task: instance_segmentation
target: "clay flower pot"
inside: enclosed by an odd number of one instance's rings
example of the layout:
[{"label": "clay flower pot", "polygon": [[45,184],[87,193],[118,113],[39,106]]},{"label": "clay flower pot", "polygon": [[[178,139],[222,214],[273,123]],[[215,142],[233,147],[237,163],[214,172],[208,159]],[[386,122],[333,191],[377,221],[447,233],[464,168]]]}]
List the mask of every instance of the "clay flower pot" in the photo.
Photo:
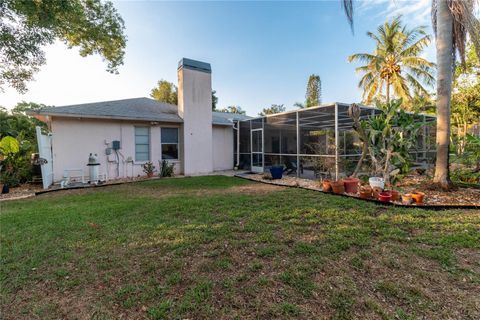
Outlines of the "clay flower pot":
[{"label": "clay flower pot", "polygon": [[379,198],[379,194],[383,191],[383,188],[377,187],[373,187],[372,190],[372,194],[375,199],[378,199]]},{"label": "clay flower pot", "polygon": [[330,184],[334,193],[338,194],[342,194],[346,191],[345,190],[344,182],[341,180],[337,181],[334,181],[330,182]]},{"label": "clay flower pot", "polygon": [[392,197],[390,192],[383,192],[379,193],[379,195],[378,200],[382,202],[390,202]]},{"label": "clay flower pot", "polygon": [[372,195],[372,188],[368,186],[362,186],[360,189],[360,198],[365,199],[369,199]]},{"label": "clay flower pot", "polygon": [[350,177],[351,178],[344,179],[345,191],[346,193],[350,193],[355,194],[358,192],[358,185],[360,180],[358,178]]},{"label": "clay flower pot", "polygon": [[412,202],[412,195],[410,194],[406,194],[402,195],[402,204],[406,205],[410,205]]},{"label": "clay flower pot", "polygon": [[152,178],[154,174],[153,172],[148,172],[147,175],[148,178]]},{"label": "clay flower pot", "polygon": [[399,201],[400,199],[400,193],[398,191],[394,190],[391,190],[389,191],[391,195],[391,201]]},{"label": "clay flower pot", "polygon": [[411,194],[413,201],[417,204],[423,204],[425,193],[418,191],[416,191]]},{"label": "clay flower pot", "polygon": [[322,182],[322,190],[325,192],[331,192],[332,190],[331,184],[331,180],[327,179],[324,179]]}]

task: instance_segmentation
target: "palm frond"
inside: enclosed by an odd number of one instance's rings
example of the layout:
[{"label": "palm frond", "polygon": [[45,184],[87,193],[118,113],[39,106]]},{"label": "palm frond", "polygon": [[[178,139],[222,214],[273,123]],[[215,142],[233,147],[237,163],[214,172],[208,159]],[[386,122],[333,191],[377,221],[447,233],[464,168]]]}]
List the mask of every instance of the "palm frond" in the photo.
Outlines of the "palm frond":
[{"label": "palm frond", "polygon": [[347,19],[351,28],[352,33],[354,33],[353,14],[354,14],[353,1],[354,0],[343,0],[342,2],[342,6],[347,17]]}]

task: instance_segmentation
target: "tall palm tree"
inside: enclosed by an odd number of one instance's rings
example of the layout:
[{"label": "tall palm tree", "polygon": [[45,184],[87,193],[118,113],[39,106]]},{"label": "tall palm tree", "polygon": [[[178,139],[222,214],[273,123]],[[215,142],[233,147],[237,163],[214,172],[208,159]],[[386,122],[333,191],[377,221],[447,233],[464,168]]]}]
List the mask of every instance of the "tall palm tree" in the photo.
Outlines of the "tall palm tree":
[{"label": "tall palm tree", "polygon": [[411,105],[412,97],[411,91],[429,95],[424,85],[432,87],[435,81],[433,75],[435,64],[419,56],[432,39],[426,33],[424,27],[419,27],[409,30],[402,24],[400,16],[390,22],[386,22],[377,28],[377,33],[367,32],[368,36],[376,42],[376,48],[373,53],[362,53],[354,54],[348,57],[348,62],[357,61],[367,63],[355,70],[363,74],[358,86],[364,90],[363,99],[365,103],[370,104],[375,97],[382,96],[385,89],[387,102],[389,102],[392,88],[395,96],[403,99],[407,105]]},{"label": "tall palm tree", "polygon": [[[473,13],[478,0],[432,0],[432,22],[436,37],[437,65],[437,137],[437,149],[434,182],[444,189],[450,189],[452,185],[449,175],[449,152],[450,120],[450,111],[451,93],[455,54],[457,49],[463,62],[465,58],[465,51],[466,35],[469,34],[471,39],[474,44],[477,56],[480,57],[480,23]],[[353,31],[353,0],[343,0],[342,3],[347,18]]]}]

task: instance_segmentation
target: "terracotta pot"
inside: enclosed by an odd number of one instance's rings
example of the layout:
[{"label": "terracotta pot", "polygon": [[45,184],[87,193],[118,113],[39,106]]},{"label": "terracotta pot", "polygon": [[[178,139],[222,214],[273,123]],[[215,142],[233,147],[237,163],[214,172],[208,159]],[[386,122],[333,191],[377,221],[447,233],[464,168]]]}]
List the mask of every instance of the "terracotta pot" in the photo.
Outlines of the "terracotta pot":
[{"label": "terracotta pot", "polygon": [[358,191],[358,185],[360,180],[357,178],[350,177],[352,178],[343,179],[345,187],[345,192],[348,193],[356,194]]},{"label": "terracotta pot", "polygon": [[398,191],[394,190],[391,190],[389,191],[391,195],[391,201],[399,201],[400,199],[400,193]]},{"label": "terracotta pot", "polygon": [[360,198],[365,199],[369,199],[372,195],[372,188],[368,186],[362,186],[360,189]]},{"label": "terracotta pot", "polygon": [[382,191],[383,193],[383,188],[377,187],[373,187],[372,190],[372,194],[375,199],[378,199],[379,197],[379,195]]},{"label": "terracotta pot", "polygon": [[392,197],[390,192],[383,192],[379,193],[379,195],[378,200],[382,202],[390,202]]},{"label": "terracotta pot", "polygon": [[424,200],[425,193],[417,191],[416,191],[411,194],[413,201],[417,204],[422,204]]},{"label": "terracotta pot", "polygon": [[331,180],[327,179],[324,179],[322,182],[322,190],[325,192],[331,192],[332,190],[331,184]]},{"label": "terracotta pot", "polygon": [[153,172],[149,172],[148,174],[147,172],[147,177],[150,178],[152,178],[154,174]]},{"label": "terracotta pot", "polygon": [[406,205],[410,205],[412,202],[412,195],[410,194],[406,194],[402,195],[402,204]]},{"label": "terracotta pot", "polygon": [[344,182],[341,180],[337,181],[332,181],[330,184],[334,193],[338,194],[342,194],[346,191],[345,190]]}]

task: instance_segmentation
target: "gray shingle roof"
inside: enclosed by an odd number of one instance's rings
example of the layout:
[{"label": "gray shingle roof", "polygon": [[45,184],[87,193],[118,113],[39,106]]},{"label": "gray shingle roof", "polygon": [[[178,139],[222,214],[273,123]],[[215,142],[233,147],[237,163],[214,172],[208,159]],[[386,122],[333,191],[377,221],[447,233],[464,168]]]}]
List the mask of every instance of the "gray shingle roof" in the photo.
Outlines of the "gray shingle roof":
[{"label": "gray shingle roof", "polygon": [[138,98],[82,104],[56,107],[49,107],[41,109],[37,114],[44,115],[82,117],[134,120],[157,121],[182,123],[183,121],[178,115],[176,106],[170,104],[164,103],[148,98]]},{"label": "gray shingle roof", "polygon": [[251,117],[245,115],[232,113],[222,112],[212,112],[212,120],[213,124],[222,125],[231,125],[234,121],[251,119]]},{"label": "gray shingle roof", "polygon": [[[172,122],[181,123],[184,121],[177,115],[178,108],[174,105],[143,97],[144,98],[136,98],[74,105],[55,107],[46,107],[35,113],[31,112],[33,114],[74,117],[97,118],[129,120]],[[212,112],[212,123],[216,125],[232,125],[233,121],[250,119],[251,117],[244,115],[220,112]]]}]

